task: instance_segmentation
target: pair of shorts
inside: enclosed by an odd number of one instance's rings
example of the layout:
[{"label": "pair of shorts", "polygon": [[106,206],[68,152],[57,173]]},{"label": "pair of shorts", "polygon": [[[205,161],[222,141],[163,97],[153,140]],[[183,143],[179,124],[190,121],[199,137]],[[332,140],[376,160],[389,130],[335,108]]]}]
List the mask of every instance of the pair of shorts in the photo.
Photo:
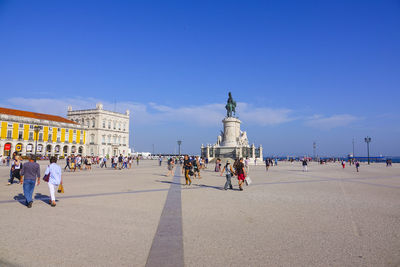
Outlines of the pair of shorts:
[{"label": "pair of shorts", "polygon": [[238,180],[245,180],[245,175],[243,174],[238,174]]}]

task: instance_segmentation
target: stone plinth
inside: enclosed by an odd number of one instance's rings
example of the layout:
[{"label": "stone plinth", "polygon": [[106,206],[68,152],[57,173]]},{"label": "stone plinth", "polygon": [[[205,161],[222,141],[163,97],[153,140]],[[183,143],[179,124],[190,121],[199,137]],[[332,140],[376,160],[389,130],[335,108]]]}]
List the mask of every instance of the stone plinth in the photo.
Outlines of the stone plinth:
[{"label": "stone plinth", "polygon": [[237,145],[238,138],[240,135],[240,126],[241,122],[239,119],[231,117],[227,117],[222,121],[224,126],[224,130],[223,141],[221,144],[222,147],[236,147]]}]

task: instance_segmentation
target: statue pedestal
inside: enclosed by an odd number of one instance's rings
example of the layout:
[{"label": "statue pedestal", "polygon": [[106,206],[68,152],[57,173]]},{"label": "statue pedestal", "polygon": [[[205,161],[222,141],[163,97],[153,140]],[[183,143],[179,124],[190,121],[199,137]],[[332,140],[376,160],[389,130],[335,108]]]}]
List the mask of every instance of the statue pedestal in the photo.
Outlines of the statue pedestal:
[{"label": "statue pedestal", "polygon": [[231,117],[227,117],[222,121],[224,126],[224,131],[223,142],[219,145],[222,147],[236,147],[237,145],[238,140],[240,136],[240,126],[241,122],[239,119]]}]

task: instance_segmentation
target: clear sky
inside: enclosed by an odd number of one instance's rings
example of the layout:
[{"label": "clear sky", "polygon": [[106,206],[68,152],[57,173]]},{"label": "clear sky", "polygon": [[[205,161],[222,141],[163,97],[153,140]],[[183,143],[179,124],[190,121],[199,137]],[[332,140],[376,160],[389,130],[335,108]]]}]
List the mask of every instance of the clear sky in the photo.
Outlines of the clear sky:
[{"label": "clear sky", "polygon": [[222,126],[221,121],[225,114],[224,104],[230,90],[239,104],[238,115],[251,143],[262,144],[266,155],[312,155],[312,142],[316,142],[318,155],[346,155],[352,152],[352,139],[354,138],[356,155],[366,155],[365,135],[372,136],[371,154],[400,155],[400,29],[400,1],[394,1],[203,1],[39,1],[0,1],[0,106],[65,116],[69,104],[75,109],[95,107],[96,102],[102,102],[106,109],[121,111],[131,109],[131,143],[135,150],[152,152],[153,143],[156,152],[176,152],[178,138],[183,140],[183,153],[199,153],[200,144],[215,143]]}]

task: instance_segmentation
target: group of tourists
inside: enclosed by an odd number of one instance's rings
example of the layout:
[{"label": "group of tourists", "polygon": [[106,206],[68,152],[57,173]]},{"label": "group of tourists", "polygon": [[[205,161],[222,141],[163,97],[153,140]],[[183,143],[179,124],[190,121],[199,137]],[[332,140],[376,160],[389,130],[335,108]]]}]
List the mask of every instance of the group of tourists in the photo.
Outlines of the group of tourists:
[{"label": "group of tourists", "polygon": [[87,170],[91,170],[93,164],[98,164],[98,160],[97,157],[93,157],[89,156],[83,157],[80,155],[74,156],[76,155],[72,155],[65,158],[66,162],[66,164],[64,168],[64,172],[68,168],[69,171],[73,171],[74,172],[77,170],[83,170],[83,169]]},{"label": "group of tourists", "polygon": [[[10,172],[10,177],[8,185],[13,185],[15,177],[20,181],[17,182],[23,186],[23,190],[25,201],[26,206],[31,209],[33,202],[33,194],[35,186],[39,186],[41,181],[40,172],[40,165],[36,161],[35,155],[28,155],[28,162],[22,163],[22,157],[14,153],[12,156],[12,162]],[[47,167],[45,173],[44,179],[48,184],[50,194],[50,198],[49,203],[52,207],[56,207],[55,190],[62,190],[58,187],[62,184],[61,167],[57,163],[57,157],[52,156],[54,157],[50,157],[50,163]]]},{"label": "group of tourists", "polygon": [[196,156],[190,157],[186,154],[183,159],[182,175],[183,173],[185,177],[185,185],[189,185],[190,186],[192,182],[191,177],[192,175],[195,178],[201,179],[201,170],[205,168],[206,168],[205,162],[203,158],[199,158],[199,156]]},{"label": "group of tourists", "polygon": [[233,189],[233,185],[232,184],[231,179],[233,176],[237,176],[239,188],[240,191],[243,191],[243,185],[245,180],[248,173],[246,170],[245,164],[243,158],[234,161],[234,163],[232,167],[228,159],[220,174],[222,176],[225,172],[226,180],[224,187],[224,190],[227,190],[228,188]]},{"label": "group of tourists", "polygon": [[[68,170],[74,172],[77,170],[92,170],[92,165],[96,165],[101,168],[107,168],[107,164],[109,161],[109,166],[113,169],[131,169],[134,158],[130,156],[124,156],[121,154],[118,156],[107,157],[89,156],[83,157],[80,155],[72,155],[65,158],[66,162],[64,169],[64,171]],[[139,157],[135,160],[137,161],[137,165],[139,165]]]}]

